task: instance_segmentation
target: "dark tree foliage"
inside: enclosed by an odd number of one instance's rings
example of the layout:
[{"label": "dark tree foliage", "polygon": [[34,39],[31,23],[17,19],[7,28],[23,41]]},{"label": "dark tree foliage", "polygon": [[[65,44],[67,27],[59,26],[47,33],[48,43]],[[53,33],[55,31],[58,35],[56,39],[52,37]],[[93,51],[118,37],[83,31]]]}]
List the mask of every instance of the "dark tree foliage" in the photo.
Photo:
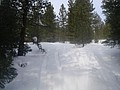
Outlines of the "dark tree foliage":
[{"label": "dark tree foliage", "polygon": [[116,44],[120,45],[120,0],[103,0],[103,3],[102,1],[103,5],[102,4],[103,11],[104,15],[105,13],[106,19],[106,23],[108,23],[109,24],[111,28],[110,33],[110,37],[109,35],[108,41],[111,41],[109,42],[110,44],[112,40],[112,43],[115,43],[111,45],[118,45]]},{"label": "dark tree foliage", "polygon": [[91,0],[74,0],[76,1],[72,0],[69,0],[69,6],[68,21],[68,28],[70,33],[70,37],[73,42],[74,40],[74,43],[81,44],[84,46],[84,44],[91,42],[92,38],[91,37],[92,28],[91,30],[91,24],[92,18],[91,20],[92,16],[92,11],[94,10],[93,7],[92,2],[89,1]]},{"label": "dark tree foliage", "polygon": [[[61,40],[59,41],[66,41],[67,39],[67,35],[66,37],[67,33],[67,21],[68,17],[66,9],[64,5],[65,4],[62,4],[59,11],[58,21],[59,23],[59,28],[61,33],[59,33],[61,37]],[[59,37],[59,39],[60,39],[60,38]]]},{"label": "dark tree foliage", "polygon": [[[1,4],[0,5],[0,87],[3,88],[5,84],[11,82],[17,75],[16,68],[15,70],[12,66],[14,65],[12,63],[14,54],[15,54],[14,50],[15,48],[19,48],[18,51],[18,55],[22,56],[23,54],[24,56],[24,43],[26,34],[26,30],[28,22],[29,19],[34,18],[31,16],[34,16],[33,10],[36,10],[41,14],[43,10],[41,10],[50,4],[46,1],[40,0],[2,0]],[[38,24],[42,25],[41,24],[41,23],[37,23]],[[36,24],[36,22],[34,23]]]},{"label": "dark tree foliage", "polygon": [[[23,56],[24,43],[25,39],[27,25],[27,21],[35,16],[33,15],[37,13],[34,13],[34,11],[37,11],[39,15],[41,15],[43,10],[41,10],[47,7],[45,6],[49,6],[49,3],[45,0],[12,0],[13,3],[11,4],[16,7],[18,14],[19,18],[19,22],[21,26],[19,27],[21,27],[20,30],[21,30],[20,33],[20,38],[19,45],[18,54],[19,56]],[[38,24],[39,26],[39,24],[35,22],[34,24]]]},{"label": "dark tree foliage", "polygon": [[17,12],[14,7],[12,7],[10,0],[4,0],[1,5],[0,8],[0,47],[4,47],[8,48],[15,47],[16,44],[17,46],[18,40],[18,36],[19,30],[17,28],[17,18],[16,14]]},{"label": "dark tree foliage", "polygon": [[26,33],[27,31],[28,37],[26,37],[30,39],[35,36],[37,37],[39,42],[42,40],[42,35],[43,37],[42,33],[43,35],[43,28],[44,28],[47,26],[42,22],[43,16],[45,13],[45,11],[48,5],[49,7],[50,3],[47,4],[46,2],[47,5],[46,6],[44,1],[43,5],[41,4],[42,5],[40,8],[40,5],[35,3],[34,2],[34,7],[32,7],[32,11],[28,13],[28,17],[27,24]]},{"label": "dark tree foliage", "polygon": [[19,34],[18,36],[19,30],[17,28],[17,18],[16,13],[17,13],[16,9],[12,6],[12,2],[9,0],[4,0],[1,2],[0,9],[0,88],[4,88],[4,85],[7,83],[11,82],[13,79],[14,78],[15,78],[17,74],[16,69],[15,70],[12,66],[12,64],[13,58],[12,60],[13,52],[13,48],[16,48],[18,44]]},{"label": "dark tree foliage", "polygon": [[92,16],[92,25],[91,23],[92,29],[94,32],[93,39],[94,37],[95,42],[98,42],[99,39],[105,39],[103,33],[104,33],[103,29],[104,25],[103,21],[102,21],[100,16],[99,16],[97,12],[94,12]]},{"label": "dark tree foliage", "polygon": [[74,10],[74,1],[76,0],[69,0],[68,3],[68,8],[69,6],[68,11],[68,38],[70,42],[74,42],[74,38],[75,34],[74,25],[75,20],[74,17],[75,19]]},{"label": "dark tree foliage", "polygon": [[67,12],[65,7],[63,3],[60,8],[59,15],[59,19],[58,17],[59,21],[59,24],[60,28],[65,29],[66,29],[67,21]]},{"label": "dark tree foliage", "polygon": [[43,20],[42,18],[43,23],[48,27],[46,28],[45,29],[46,32],[44,33],[45,37],[47,40],[48,41],[53,42],[57,40],[55,40],[56,34],[55,36],[56,32],[55,33],[56,26],[55,19],[56,15],[54,13],[54,7],[51,5],[47,7],[45,11],[45,14],[43,16]]},{"label": "dark tree foliage", "polygon": [[13,67],[12,66],[11,62],[13,59],[12,60],[11,56],[10,56],[6,58],[1,58],[0,63],[0,88],[5,88],[5,86],[8,82],[9,83],[18,75],[17,70]]}]

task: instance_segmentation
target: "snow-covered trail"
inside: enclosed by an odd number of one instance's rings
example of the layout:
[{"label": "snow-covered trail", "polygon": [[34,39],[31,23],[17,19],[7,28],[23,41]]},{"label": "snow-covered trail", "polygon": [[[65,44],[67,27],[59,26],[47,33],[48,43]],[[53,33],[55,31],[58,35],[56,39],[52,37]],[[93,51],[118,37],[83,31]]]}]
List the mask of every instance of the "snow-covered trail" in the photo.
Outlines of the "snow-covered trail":
[{"label": "snow-covered trail", "polygon": [[[93,43],[83,48],[78,48],[74,45],[72,44],[52,43],[42,43],[44,49],[45,48],[47,52],[46,54],[41,54],[41,53],[35,45],[31,45],[33,51],[30,53],[25,57],[20,57],[16,58],[15,62],[15,66],[18,70],[18,76],[9,84],[8,84],[4,90],[120,90],[120,50],[114,48],[114,49],[109,48],[104,46],[100,44],[95,44]],[[18,63],[27,63],[27,66],[24,68],[18,66]]]}]

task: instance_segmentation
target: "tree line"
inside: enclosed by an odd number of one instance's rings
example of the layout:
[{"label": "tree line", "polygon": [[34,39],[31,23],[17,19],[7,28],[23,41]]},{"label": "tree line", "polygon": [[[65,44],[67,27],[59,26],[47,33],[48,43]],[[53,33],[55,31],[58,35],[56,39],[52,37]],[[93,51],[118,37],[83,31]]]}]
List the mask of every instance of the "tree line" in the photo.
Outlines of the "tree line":
[{"label": "tree line", "polygon": [[108,26],[109,24],[109,37],[107,38],[107,42],[108,44],[113,46],[118,45],[120,45],[120,0],[103,0],[102,4],[103,2],[103,5],[102,6],[104,15],[106,16],[106,21],[105,21]]},{"label": "tree line", "polygon": [[[68,9],[67,11],[63,3],[62,5],[61,5],[59,10],[59,14],[57,16],[54,11],[54,7],[51,3],[46,0],[2,0],[0,3],[0,87],[4,87],[4,84],[11,81],[17,74],[16,69],[12,68],[12,64],[14,53],[14,49],[18,49],[18,51],[17,55],[19,56],[23,56],[24,46],[24,42],[31,42],[32,38],[32,37],[37,36],[39,42],[57,42],[55,41],[63,42],[68,41],[71,43],[82,45],[83,47],[94,40],[96,43],[100,39],[107,39],[107,43],[111,43],[111,41],[113,41],[111,45],[119,45],[120,43],[120,38],[119,21],[120,17],[119,13],[120,7],[120,1],[118,0],[103,0],[103,6],[102,4],[103,12],[106,16],[106,18],[105,22],[103,22],[100,16],[94,10],[93,2],[90,0],[68,0]],[[9,75],[14,72],[14,75]]]},{"label": "tree line", "polygon": [[10,82],[17,76],[17,72],[15,68],[13,68],[13,64],[12,63],[15,52],[15,49],[19,49],[16,51],[18,51],[17,55],[19,56],[23,56],[24,50],[24,42],[27,41],[28,29],[31,27],[29,26],[36,28],[36,29],[38,28],[37,26],[43,27],[46,26],[42,24],[40,19],[44,13],[47,9],[51,4],[50,2],[42,0],[2,0],[0,4],[0,87],[3,88],[5,84]]}]

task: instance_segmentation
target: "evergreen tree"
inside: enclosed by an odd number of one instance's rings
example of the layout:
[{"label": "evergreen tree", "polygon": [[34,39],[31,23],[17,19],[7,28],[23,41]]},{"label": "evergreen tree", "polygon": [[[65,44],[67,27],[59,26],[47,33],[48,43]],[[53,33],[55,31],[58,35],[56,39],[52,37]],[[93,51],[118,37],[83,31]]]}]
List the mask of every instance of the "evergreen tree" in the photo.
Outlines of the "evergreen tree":
[{"label": "evergreen tree", "polygon": [[82,44],[83,44],[84,47],[84,44],[88,43],[92,40],[91,35],[92,30],[91,27],[91,23],[92,19],[91,21],[93,8],[92,2],[89,1],[91,0],[77,0],[73,3],[75,4],[69,4],[71,8],[69,9],[68,26],[71,33],[72,30],[73,36],[75,43]]},{"label": "evergreen tree", "polygon": [[66,37],[67,31],[67,12],[65,6],[64,8],[64,4],[62,4],[60,8],[58,19],[59,21],[59,27],[61,31],[61,35],[60,35],[62,39],[62,41],[64,41],[68,38]]},{"label": "evergreen tree", "polygon": [[5,47],[5,46],[8,47],[9,46],[11,48],[16,46],[13,45],[17,45],[18,41],[18,32],[17,25],[18,27],[17,22],[17,18],[16,14],[17,12],[15,8],[11,6],[13,5],[10,3],[13,3],[9,1],[11,0],[5,0],[1,3],[3,4],[0,6],[0,13],[1,11],[0,16],[0,31],[1,29],[0,34],[0,46]]},{"label": "evergreen tree", "polygon": [[13,52],[13,48],[16,48],[18,44],[19,37],[18,33],[19,35],[19,31],[17,25],[17,18],[16,14],[17,12],[15,7],[13,6],[12,5],[12,1],[10,0],[4,0],[1,2],[0,9],[0,88],[4,88],[4,86],[5,84],[10,82],[12,81],[14,77],[16,77],[17,74],[15,69],[13,67],[12,69],[12,64],[13,58],[12,60]]},{"label": "evergreen tree", "polygon": [[68,9],[68,36],[67,34],[68,40],[72,43],[73,43],[75,34],[74,24],[75,20],[75,16],[73,12],[74,10],[74,4],[75,0],[69,0],[68,3],[69,8]]},{"label": "evergreen tree", "polygon": [[110,25],[105,23],[102,28],[103,36],[102,40],[103,39],[108,39],[110,35],[110,29],[111,31]]},{"label": "evergreen tree", "polygon": [[50,41],[54,42],[55,40],[56,34],[55,36],[56,32],[55,29],[56,31],[56,26],[55,19],[56,15],[54,13],[54,9],[52,5],[49,5],[46,9],[45,14],[43,16],[42,22],[48,27],[44,30],[46,31],[45,34],[46,32],[46,37],[44,38],[49,39],[46,41]]},{"label": "evergreen tree", "polygon": [[65,6],[64,8],[64,4],[62,4],[60,8],[59,15],[59,24],[60,28],[65,29],[66,28],[67,20],[67,12]]},{"label": "evergreen tree", "polygon": [[101,17],[96,13],[98,12],[94,12],[92,18],[92,28],[94,32],[94,38],[95,42],[98,42],[98,40],[103,38],[103,29],[102,31],[104,24],[101,19]]},{"label": "evergreen tree", "polygon": [[111,40],[114,41],[114,45],[119,44],[120,46],[120,0],[103,0],[103,2],[101,3],[103,3],[102,7],[104,11],[103,12],[106,16],[106,24],[107,22],[110,26],[111,27],[109,40],[110,40],[111,43]]},{"label": "evergreen tree", "polygon": [[33,14],[35,14],[33,10],[36,9],[39,13],[40,15],[42,12],[41,13],[42,9],[49,5],[50,4],[46,1],[42,0],[13,0],[13,5],[16,6],[16,7],[18,11],[18,15],[20,18],[18,19],[20,19],[19,23],[21,24],[20,39],[19,44],[18,55],[21,56],[23,55],[24,44],[26,32],[27,25],[27,21],[30,17],[29,18],[29,14],[32,14],[34,16]]},{"label": "evergreen tree", "polygon": [[32,8],[32,12],[29,12],[28,14],[27,27],[27,31],[29,35],[29,38],[32,38],[33,36],[37,36],[39,43],[42,39],[43,33],[44,32],[43,29],[47,26],[42,22],[43,18],[44,13],[45,15],[45,10],[48,8],[46,7],[50,5],[50,3],[47,3],[47,5],[44,4],[47,2],[43,2],[43,4],[40,8],[39,4],[34,3],[34,7]]}]

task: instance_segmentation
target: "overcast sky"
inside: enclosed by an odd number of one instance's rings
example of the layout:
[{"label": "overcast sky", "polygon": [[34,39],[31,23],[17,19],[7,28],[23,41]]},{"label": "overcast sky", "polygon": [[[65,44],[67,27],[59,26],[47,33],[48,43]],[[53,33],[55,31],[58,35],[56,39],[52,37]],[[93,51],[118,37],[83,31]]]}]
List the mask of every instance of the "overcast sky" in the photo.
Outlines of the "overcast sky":
[{"label": "overcast sky", "polygon": [[[52,4],[54,6],[54,10],[56,14],[58,14],[60,7],[62,3],[64,4],[66,8],[68,8],[67,3],[68,5],[68,0],[49,0]],[[105,18],[105,17],[102,13],[101,4],[102,0],[93,0],[94,8],[95,6],[95,11],[97,11],[97,12],[100,16],[102,19],[103,21]]]}]

